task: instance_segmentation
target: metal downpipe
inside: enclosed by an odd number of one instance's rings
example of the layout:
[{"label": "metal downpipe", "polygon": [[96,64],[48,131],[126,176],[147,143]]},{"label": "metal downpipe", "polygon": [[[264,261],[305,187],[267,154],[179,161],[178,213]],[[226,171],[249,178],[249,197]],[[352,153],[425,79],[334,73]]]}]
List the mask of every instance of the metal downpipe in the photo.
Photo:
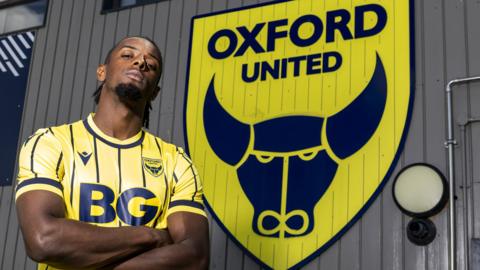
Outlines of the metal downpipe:
[{"label": "metal downpipe", "polygon": [[453,115],[452,92],[452,87],[453,85],[465,83],[477,80],[480,80],[480,76],[475,77],[471,77],[456,79],[449,81],[446,87],[447,111],[447,121],[448,129],[447,140],[445,141],[445,145],[448,150],[448,169],[449,191],[449,238],[449,253],[450,261],[449,259],[450,270],[456,270],[456,253],[455,255],[456,247],[456,231],[455,216],[456,218],[455,200],[454,196],[455,192],[454,163],[454,146],[456,142],[454,138]]}]

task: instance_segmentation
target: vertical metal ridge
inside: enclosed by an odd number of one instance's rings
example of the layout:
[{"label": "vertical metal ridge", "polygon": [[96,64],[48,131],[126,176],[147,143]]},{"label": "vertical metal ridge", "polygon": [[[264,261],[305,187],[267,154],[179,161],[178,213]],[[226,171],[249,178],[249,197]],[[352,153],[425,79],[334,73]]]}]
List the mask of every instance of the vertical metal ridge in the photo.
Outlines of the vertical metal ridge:
[{"label": "vertical metal ridge", "polygon": [[[55,89],[52,89],[54,84],[53,81],[55,71],[57,56],[57,48],[60,42],[58,41],[62,38],[61,35],[61,30],[60,32],[62,18],[60,18],[64,16],[59,16],[59,26],[57,30],[57,35],[53,53],[54,57],[52,67],[50,74],[49,84],[48,89],[48,93],[44,118],[44,125],[46,125],[48,119],[48,115],[50,104],[51,97],[52,93],[52,90],[55,91]],[[60,80],[63,81],[64,68],[62,68],[60,72]],[[65,53],[63,57],[63,66],[65,66],[65,62],[67,51],[65,48]],[[72,22],[69,19],[68,34],[70,31]],[[62,5],[61,9],[63,14],[65,8],[63,4],[66,1],[62,1]],[[70,18],[73,12],[73,1],[70,10]],[[66,41],[66,46],[68,49],[68,37],[69,36],[65,37]],[[57,102],[60,103],[60,97]],[[54,116],[57,118],[58,113]],[[59,106],[57,103],[57,109]],[[60,90],[60,95],[62,93]],[[58,57],[61,59],[62,57]]]},{"label": "vertical metal ridge", "polygon": [[[84,91],[88,93],[89,89],[89,81],[96,86],[97,82],[96,78],[91,78],[88,76],[89,72],[88,68],[93,62],[96,66],[101,63],[101,56],[103,43],[100,43],[100,49],[97,53],[92,53],[92,43],[97,42],[95,39],[95,33],[94,29],[100,28],[100,27],[93,27],[98,23],[101,25],[101,32],[104,33],[105,31],[105,26],[106,16],[100,15],[97,11],[101,10],[102,0],[97,0],[94,6],[92,11],[93,15],[92,16],[93,20],[90,29],[89,33],[90,33],[88,40],[88,49],[87,60],[86,64],[87,68],[84,77],[84,86],[85,90]],[[93,111],[95,108],[95,102],[90,102],[94,104],[89,111]],[[91,91],[95,90],[95,88],[97,87],[92,87]],[[91,59],[96,57],[98,55],[98,59]]]},{"label": "vertical metal ridge", "polygon": [[[356,233],[358,233],[358,261],[359,269],[362,270],[362,262],[363,264],[362,257],[362,253],[363,247],[362,249],[363,243],[363,224],[365,220],[365,215],[362,215],[363,218],[358,221],[359,225],[358,226],[358,232],[353,231]],[[366,269],[364,270],[368,270],[370,269]]]},{"label": "vertical metal ridge", "polygon": [[[139,32],[140,35],[143,35],[143,19],[140,23],[140,27]],[[141,6],[141,18],[144,18],[144,7],[146,6]]]},{"label": "vertical metal ridge", "polygon": [[[165,65],[168,54],[167,51],[167,41],[170,30],[170,24],[171,2],[173,1],[168,1],[168,9],[166,13],[167,14],[166,23],[166,31],[164,37],[165,37],[163,45],[164,46],[159,49],[163,49],[163,64],[164,70],[166,65]],[[155,134],[159,134],[160,126],[162,102],[165,91],[160,91],[159,96],[155,99],[158,100],[158,106],[157,123],[156,127]],[[164,84],[165,78],[165,71],[163,75],[160,79],[160,88],[162,89]],[[154,31],[154,40],[158,40],[158,36],[157,36]],[[159,5],[161,4],[157,4],[157,8]],[[158,22],[155,22],[155,26],[156,24]],[[156,16],[155,19],[157,18]]]},{"label": "vertical metal ridge", "polygon": [[[34,122],[38,128],[46,126],[47,114],[48,110],[47,110],[50,97],[52,90],[52,81],[55,65],[56,56],[57,48],[59,41],[59,35],[61,28],[61,20],[62,16],[57,16],[54,23],[52,31],[48,32],[46,47],[47,49],[44,55],[49,55],[47,54],[52,53],[51,57],[44,58],[43,66],[42,69],[46,71],[42,73],[41,80],[39,84],[39,95],[37,98],[37,104]],[[59,8],[59,12],[62,13],[64,9],[64,1],[61,1]],[[53,23],[54,19],[50,21]]]},{"label": "vertical metal ridge", "polygon": [[378,196],[377,200],[379,200],[380,206],[379,215],[380,215],[379,219],[380,223],[380,247],[379,245],[380,251],[380,264],[379,266],[381,270],[383,268],[384,260],[383,256],[384,244],[384,216],[383,212],[384,204],[384,194],[383,192]]},{"label": "vertical metal ridge", "polygon": [[[51,1],[53,2],[50,6],[49,4],[48,12],[45,29],[46,35],[45,33],[45,38],[43,46],[42,54],[42,58],[40,66],[40,71],[39,82],[37,82],[36,86],[36,91],[33,91],[36,95],[34,99],[35,101],[34,111],[32,123],[32,127],[36,128],[36,117],[38,113],[39,98],[41,90],[41,83],[43,76],[45,68],[45,63],[46,49],[49,42],[49,37],[51,34],[51,25],[55,23],[53,22],[52,18],[52,14],[54,11],[54,7],[58,6],[60,3],[60,10],[62,5],[61,1],[58,5],[58,1]],[[35,70],[31,70],[33,74],[33,72]],[[30,90],[29,93],[31,93]]]},{"label": "vertical metal ridge", "polygon": [[[13,266],[15,261],[13,260],[15,256],[17,243],[18,243],[18,229],[19,231],[18,222],[15,220],[12,225],[11,217],[12,209],[14,212],[15,204],[15,199],[14,201],[15,194],[15,190],[13,187],[9,187],[12,191],[10,195],[9,202],[10,207],[8,207],[8,213],[7,218],[5,221],[7,225],[6,228],[7,228],[5,232],[5,239],[3,245],[2,255],[1,257],[0,266],[2,269],[5,264],[5,258],[10,259],[10,263],[13,269]],[[9,237],[10,235],[10,239],[15,234],[15,240],[14,244],[15,248],[14,251],[13,256],[6,256],[7,247],[9,242]],[[17,231],[13,234],[13,233],[9,233],[12,229]]]},{"label": "vertical metal ridge", "polygon": [[127,25],[126,36],[127,36],[131,35],[130,31],[131,21],[131,17],[132,9],[134,8],[130,8],[129,10],[128,8],[128,14]]},{"label": "vertical metal ridge", "polygon": [[[95,11],[96,9],[96,5],[99,1],[94,2],[93,5],[91,1],[88,2],[86,1],[82,14],[83,18],[87,17],[91,18],[91,22],[89,28],[86,28],[89,26],[82,23],[80,35],[77,44],[77,48],[80,48],[83,40],[82,37],[88,42],[88,46],[86,50],[86,60],[85,71],[82,75],[84,80],[78,79],[82,81],[83,91],[82,99],[81,104],[80,113],[83,118],[87,113],[91,111],[90,109],[86,110],[85,98],[86,94],[89,98],[93,98],[89,94],[89,89],[87,86],[88,69],[90,60],[90,55],[92,40],[94,25],[96,20],[95,16],[97,15]],[[90,11],[86,6],[86,3],[90,3],[92,7]],[[77,51],[76,59],[78,59],[80,50]],[[86,14],[91,11],[91,16]]]},{"label": "vertical metal ridge", "polygon": [[[59,83],[60,91],[58,99],[58,104],[56,114],[56,122],[58,123],[59,118],[62,99],[64,92],[60,90],[68,87],[64,87],[64,80],[66,76],[65,73],[66,69],[64,68],[60,71],[62,75]],[[71,6],[72,11],[70,16],[68,32],[66,35],[66,46],[70,48],[71,48],[70,44],[71,44],[72,35],[76,35],[75,34],[76,31],[71,31],[72,27],[73,18],[73,14],[75,9],[75,3],[77,3],[80,1],[74,1],[76,2],[72,3],[72,8]],[[69,56],[68,50],[66,50],[63,59],[63,63],[64,67],[67,63],[68,56]],[[77,62],[76,60],[78,57],[78,46],[77,44],[77,49],[75,61],[73,66],[74,72],[75,75],[76,73]],[[71,118],[71,111],[70,108],[67,117],[70,121]],[[70,107],[71,109],[72,105],[71,99],[69,103],[69,109]],[[84,4],[82,7],[82,15],[83,13],[83,8]]]},{"label": "vertical metal ridge", "polygon": [[[180,78],[179,74],[181,73],[180,68],[185,71],[185,67],[180,65],[181,55],[186,53],[188,54],[187,49],[188,51],[188,46],[185,46],[186,50],[185,52],[181,51],[182,46],[182,41],[183,29],[184,25],[183,23],[185,20],[184,16],[185,4],[185,0],[182,3],[181,13],[180,18],[181,18],[180,23],[180,29],[178,41],[177,46],[179,48],[177,54],[177,60],[176,58],[177,65],[175,81],[175,85],[174,89],[179,89],[178,85]],[[174,137],[175,129],[174,130],[175,124],[176,114],[177,96],[180,91],[174,91],[173,102],[174,106],[173,107],[173,113],[172,117],[171,126],[170,141],[173,141]],[[186,40],[188,40],[189,34],[188,32],[186,35]],[[187,28],[190,25],[187,19]],[[188,42],[183,42],[183,44],[188,45]],[[184,102],[180,102],[180,108],[182,103]],[[184,87],[180,88],[184,90]],[[183,127],[183,124],[180,125]]]},{"label": "vertical metal ridge", "polygon": [[[447,43],[446,39],[447,35],[446,23],[445,21],[447,16],[446,13],[445,1],[441,1],[440,7],[441,9],[440,14],[441,14],[442,54],[442,68],[441,73],[443,82],[441,84],[446,85],[448,81],[448,72],[447,68],[448,62]],[[456,242],[457,237],[453,237],[450,239],[447,238],[447,255],[448,260],[449,270],[457,270],[457,248],[459,247]],[[425,270],[427,270],[435,267],[435,260],[431,260],[429,254],[436,246],[429,245],[425,250],[424,254],[425,258]],[[447,215],[447,222],[452,218],[457,220],[457,214],[451,215],[451,211]],[[448,251],[452,248],[452,247],[452,242],[456,250],[452,253]],[[450,231],[451,223],[444,227]],[[447,168],[449,162],[447,158],[444,162]],[[444,130],[448,130],[448,126],[444,125]],[[454,205],[454,201],[450,201],[449,205]],[[458,228],[458,226],[454,226],[453,229]],[[445,112],[445,105],[442,104],[444,109]],[[440,252],[436,255],[440,257]],[[451,254],[455,254],[454,256],[450,256]],[[454,241],[450,240],[454,238]],[[438,242],[433,244],[437,244],[438,246]],[[442,124],[445,122],[443,120]],[[442,245],[439,247],[442,248]],[[456,229],[455,232],[456,235]]]}]

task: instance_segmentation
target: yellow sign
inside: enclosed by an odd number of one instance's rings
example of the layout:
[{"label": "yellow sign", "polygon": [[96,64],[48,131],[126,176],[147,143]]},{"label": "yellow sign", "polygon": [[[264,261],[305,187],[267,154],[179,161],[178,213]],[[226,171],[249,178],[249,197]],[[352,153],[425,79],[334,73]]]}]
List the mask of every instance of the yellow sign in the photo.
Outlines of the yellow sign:
[{"label": "yellow sign", "polygon": [[413,99],[413,65],[411,7],[410,1],[334,1],[298,0],[277,2],[195,17],[192,23],[185,120],[187,147],[203,181],[206,202],[216,220],[234,240],[265,267],[276,269],[286,269],[301,266],[325,250],[347,231],[375,199],[390,176],[405,138]]}]

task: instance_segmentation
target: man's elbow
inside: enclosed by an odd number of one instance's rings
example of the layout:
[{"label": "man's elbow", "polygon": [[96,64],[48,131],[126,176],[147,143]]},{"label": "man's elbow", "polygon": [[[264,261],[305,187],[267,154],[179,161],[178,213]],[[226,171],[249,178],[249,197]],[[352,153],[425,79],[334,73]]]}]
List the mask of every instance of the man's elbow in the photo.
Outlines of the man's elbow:
[{"label": "man's elbow", "polygon": [[55,232],[47,230],[38,230],[29,237],[25,237],[25,243],[27,255],[33,260],[37,262],[42,263],[50,261],[58,257],[58,253],[62,249],[58,246],[55,235]]},{"label": "man's elbow", "polygon": [[209,265],[209,251],[208,249],[200,250],[201,249],[194,251],[193,257],[195,258],[195,261],[193,265],[194,267],[191,269],[200,270],[204,270],[208,269]]},{"label": "man's elbow", "polygon": [[189,241],[185,241],[179,244],[183,246],[182,251],[182,255],[176,259],[179,263],[183,265],[183,268],[191,270],[204,270],[208,269],[209,265],[209,250],[208,246],[190,245]]},{"label": "man's elbow", "polygon": [[209,265],[209,259],[208,257],[204,257],[199,260],[199,265],[198,269],[204,270],[208,269]]},{"label": "man's elbow", "polygon": [[203,270],[204,270],[208,269],[209,265],[209,256],[207,255],[202,255],[204,256],[197,257],[194,269]]}]

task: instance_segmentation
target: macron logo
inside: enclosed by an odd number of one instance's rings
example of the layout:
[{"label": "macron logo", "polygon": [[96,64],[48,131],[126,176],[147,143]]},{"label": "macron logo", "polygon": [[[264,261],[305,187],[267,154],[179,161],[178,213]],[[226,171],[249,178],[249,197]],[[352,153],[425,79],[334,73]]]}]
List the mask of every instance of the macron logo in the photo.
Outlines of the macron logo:
[{"label": "macron logo", "polygon": [[93,153],[88,153],[84,151],[85,152],[80,153],[79,151],[78,153],[84,165],[85,165],[85,167],[88,162],[92,154]]}]

